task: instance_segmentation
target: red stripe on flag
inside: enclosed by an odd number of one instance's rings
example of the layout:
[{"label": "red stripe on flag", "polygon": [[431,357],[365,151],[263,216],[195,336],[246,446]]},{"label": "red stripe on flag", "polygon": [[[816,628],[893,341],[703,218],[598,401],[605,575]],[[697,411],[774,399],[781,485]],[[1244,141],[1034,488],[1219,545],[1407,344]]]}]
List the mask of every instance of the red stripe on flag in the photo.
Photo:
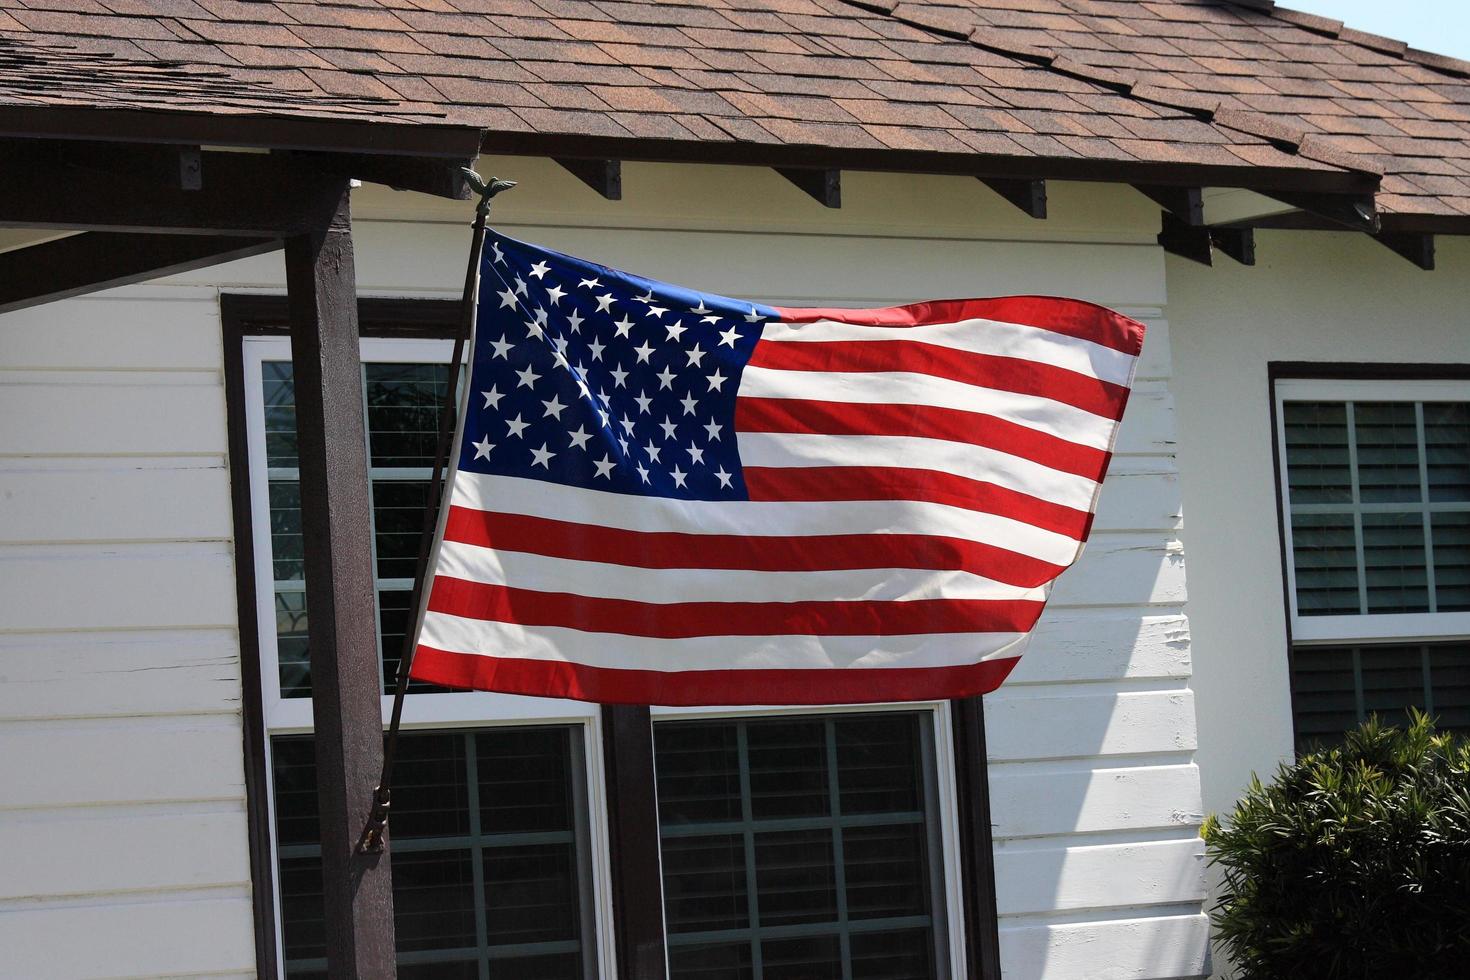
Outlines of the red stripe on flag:
[{"label": "red stripe on flag", "polygon": [[1012,585],[1033,589],[1054,579],[1064,567],[986,544],[958,538],[913,534],[862,534],[802,536],[704,535],[675,532],[642,532],[453,506],[447,519],[443,540],[558,558],[649,568],[689,568],[769,571],[809,571],[878,568],[904,568],[965,571]]},{"label": "red stripe on flag", "polygon": [[749,499],[764,501],[839,501],[905,499],[943,504],[1006,517],[1079,540],[1085,539],[1093,515],[989,483],[934,470],[893,467],[745,467],[743,472]]},{"label": "red stripe on flag", "polygon": [[782,635],[873,636],[949,633],[1029,632],[1045,603],[1031,600],[932,599],[888,601],[694,602],[661,604],[513,588],[439,575],[434,579],[428,605],[430,611],[464,618],[633,636],[670,639],[710,636],[778,636]]},{"label": "red stripe on flag", "polygon": [[1143,324],[1101,306],[1074,299],[1038,296],[1015,296],[1002,298],[934,301],[880,309],[800,308],[775,308],[783,322],[806,323],[825,320],[880,327],[900,327],[949,323],[975,319],[984,319],[1025,325],[1093,342],[1135,356],[1140,353],[1145,332]]},{"label": "red stripe on flag", "polygon": [[763,341],[757,344],[748,363],[751,367],[790,371],[827,372],[895,372],[918,373],[997,390],[1033,395],[1070,405],[1105,418],[1116,419],[1121,416],[1130,389],[1094,377],[1036,361],[965,351],[913,341],[899,339],[868,341]]},{"label": "red stripe on flag", "polygon": [[988,693],[998,688],[1017,662],[1017,658],[999,658],[970,665],[929,668],[767,669],[755,670],[660,671],[604,668],[562,662],[508,658],[450,652],[419,645],[410,674],[417,680],[452,687],[615,704],[699,705],[828,704],[947,700]]},{"label": "red stripe on flag", "polygon": [[933,406],[875,404],[753,397],[739,397],[736,404],[736,429],[751,432],[922,437],[975,445],[1017,456],[1061,471],[1100,481],[1106,472],[1110,456],[1109,452],[1064,440],[1056,436],[984,414]]}]

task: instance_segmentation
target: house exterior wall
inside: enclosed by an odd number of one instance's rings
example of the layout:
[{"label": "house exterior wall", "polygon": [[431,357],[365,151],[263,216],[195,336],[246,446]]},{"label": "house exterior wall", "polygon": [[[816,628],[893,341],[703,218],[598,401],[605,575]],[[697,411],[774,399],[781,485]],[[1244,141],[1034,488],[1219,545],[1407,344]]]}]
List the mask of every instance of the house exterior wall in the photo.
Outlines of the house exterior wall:
[{"label": "house exterior wall", "polygon": [[1173,388],[1178,405],[1179,459],[1187,521],[1183,537],[1190,556],[1190,619],[1193,638],[1203,800],[1207,813],[1228,810],[1255,772],[1266,776],[1294,751],[1287,659],[1287,622],[1270,421],[1269,362],[1290,361],[1382,363],[1470,363],[1470,246],[1465,238],[1438,238],[1438,269],[1422,272],[1363,235],[1316,232],[1257,232],[1258,266],[1248,269],[1222,259],[1213,270],[1170,257],[1167,267],[1175,371]]},{"label": "house exterior wall", "polygon": [[[0,629],[0,945],[17,976],[247,975],[253,968],[235,592],[232,549],[218,293],[281,290],[284,276],[278,254],[0,318],[0,592],[8,608]],[[626,164],[623,202],[605,202],[547,160],[482,160],[481,173],[521,178],[522,186],[496,203],[497,225],[508,233],[671,281],[785,305],[878,305],[931,296],[1054,293],[1093,299],[1149,321],[1150,335],[1092,540],[1079,564],[1063,578],[1030,652],[1005,688],[986,700],[1003,969],[1007,980],[1194,977],[1206,973],[1199,788],[1180,516],[1164,259],[1154,242],[1158,209],[1125,187],[1053,184],[1050,221],[1032,222],[971,179],[844,174],[844,208],[826,212],[770,170]],[[467,241],[467,207],[368,187],[354,204],[359,286],[363,295],[457,297]]]}]

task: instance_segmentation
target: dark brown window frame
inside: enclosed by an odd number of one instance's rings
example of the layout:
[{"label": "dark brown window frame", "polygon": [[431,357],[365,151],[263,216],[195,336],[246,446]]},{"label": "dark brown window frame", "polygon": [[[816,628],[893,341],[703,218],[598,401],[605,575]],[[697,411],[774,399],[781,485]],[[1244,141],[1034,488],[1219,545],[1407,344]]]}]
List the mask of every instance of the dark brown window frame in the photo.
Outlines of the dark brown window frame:
[{"label": "dark brown window frame", "polygon": [[1363,362],[1272,361],[1267,363],[1267,392],[1280,565],[1289,692],[1291,700],[1293,739],[1296,735],[1295,707],[1298,694],[1295,681],[1294,640],[1291,610],[1291,583],[1289,568],[1292,556],[1288,554],[1286,529],[1289,518],[1282,489],[1282,447],[1279,440],[1276,389],[1279,381],[1298,380],[1350,381],[1354,380],[1407,382],[1443,380],[1470,381],[1470,363],[1397,363]]},{"label": "dark brown window frame", "polygon": [[[662,893],[658,837],[639,830],[656,824],[651,719],[647,708],[604,708],[602,726],[610,860],[614,899],[611,925],[620,980],[663,978],[666,958],[661,904],[618,900]],[[962,917],[967,980],[1000,980],[998,927],[983,706],[981,697],[950,702],[958,830],[958,870],[963,901]],[[274,980],[279,972],[268,790],[268,771],[254,561],[235,561],[241,662],[244,758],[257,976]],[[220,298],[235,555],[254,555],[245,401],[244,342],[247,337],[288,337],[286,296],[263,294],[224,294]],[[460,307],[458,301],[409,298],[359,298],[359,329],[364,338],[446,339],[456,329]]]}]

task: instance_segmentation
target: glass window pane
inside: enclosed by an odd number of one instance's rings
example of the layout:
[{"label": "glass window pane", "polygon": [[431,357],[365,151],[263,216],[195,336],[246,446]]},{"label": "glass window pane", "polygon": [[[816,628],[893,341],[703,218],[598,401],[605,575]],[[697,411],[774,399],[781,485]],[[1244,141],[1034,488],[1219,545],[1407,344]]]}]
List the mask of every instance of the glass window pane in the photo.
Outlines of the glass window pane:
[{"label": "glass window pane", "polygon": [[[668,722],[655,724],[655,766],[661,817],[661,841],[671,976],[748,978],[850,976],[935,977],[935,879],[940,872],[930,841],[937,840],[929,788],[933,783],[929,712],[876,713]],[[877,941],[859,943],[857,936],[877,933],[903,947],[886,951]],[[700,801],[700,790],[707,786],[715,805]]]},{"label": "glass window pane", "polygon": [[824,935],[775,940],[764,940],[761,944],[764,980],[840,980],[842,973],[840,941],[836,935]]},{"label": "glass window pane", "polygon": [[1423,406],[1425,430],[1425,454],[1430,500],[1436,502],[1470,502],[1470,403],[1426,402]]},{"label": "glass window pane", "polygon": [[432,467],[438,446],[441,414],[445,411],[445,398],[449,374],[448,365],[393,363],[366,363],[364,367],[366,388],[367,422],[369,433],[370,465],[374,467]]},{"label": "glass window pane", "polygon": [[270,361],[262,363],[263,395],[267,468],[295,468],[298,464],[296,444],[296,423],[291,365],[289,361]]},{"label": "glass window pane", "polygon": [[491,944],[500,945],[576,940],[580,933],[581,911],[576,890],[576,861],[573,844],[566,843],[517,847],[494,847],[487,850],[484,859],[486,929]]},{"label": "glass window pane", "polygon": [[504,833],[570,831],[574,824],[572,755],[569,746],[570,732],[563,728],[492,730],[475,735],[479,777],[480,822],[486,832]]},{"label": "glass window pane", "polygon": [[1290,500],[1293,504],[1322,503],[1348,503],[1352,501],[1346,406],[1342,403],[1306,402],[1285,402],[1283,407]]},{"label": "glass window pane", "polygon": [[1433,700],[1433,710],[1440,728],[1470,733],[1470,643],[1456,643],[1432,646],[1429,651],[1431,689]]},{"label": "glass window pane", "polygon": [[1418,437],[1415,406],[1413,402],[1393,402],[1371,403],[1361,402],[1353,404],[1360,500],[1364,503],[1397,502],[1415,502],[1421,500]]},{"label": "glass window pane", "polygon": [[668,951],[670,980],[753,980],[751,945],[747,942],[726,944],[703,944],[687,946],[672,945]]},{"label": "glass window pane", "polygon": [[737,727],[736,723],[714,722],[685,723],[667,722],[654,726],[660,825],[738,820],[741,816],[741,797]]},{"label": "glass window pane", "polygon": [[1299,647],[1293,650],[1291,661],[1293,710],[1298,753],[1308,751],[1313,744],[1334,744],[1344,732],[1359,723],[1359,699],[1355,676],[1353,651],[1347,648]]},{"label": "glass window pane", "polygon": [[1429,611],[1423,519],[1419,513],[1366,513],[1361,516],[1368,613],[1408,613]]},{"label": "glass window pane", "polygon": [[744,841],[742,837],[733,835],[705,836],[669,838],[663,842],[662,855],[666,927],[671,934],[742,928],[749,924]]},{"label": "glass window pane", "polygon": [[374,480],[372,491],[377,573],[379,578],[412,580],[416,575],[428,497],[429,481],[408,480]]},{"label": "glass window pane", "polygon": [[757,834],[754,847],[760,919],[762,926],[833,921],[838,917],[832,834],[826,830],[811,831],[772,832]]},{"label": "glass window pane", "polygon": [[[582,924],[590,913],[586,861],[577,844],[584,837],[586,816],[574,804],[573,780],[584,778],[572,729],[551,726],[538,728],[401,732],[392,828],[395,920],[402,975],[457,976],[467,963],[472,975],[539,977],[584,980],[594,960],[584,962]],[[292,977],[309,975],[322,969],[321,876],[312,736],[277,736],[271,740],[286,969]],[[556,783],[554,790],[538,789],[524,775],[533,766],[541,783]],[[519,819],[502,819],[507,812],[521,812]],[[503,794],[497,804],[486,793]]]},{"label": "glass window pane", "polygon": [[887,716],[868,717],[854,721],[835,722],[838,760],[842,776],[841,791],[841,809],[844,814],[919,811],[923,809],[923,777],[918,715],[894,713]]},{"label": "glass window pane", "polygon": [[1379,646],[1363,647],[1359,650],[1363,691],[1363,707],[1365,715],[1377,714],[1390,724],[1401,724],[1406,721],[1405,710],[1410,707],[1426,708],[1423,648],[1419,645],[1408,646]]},{"label": "glass window pane", "polygon": [[924,872],[927,865],[925,828],[919,822],[913,824],[847,828],[843,834],[846,874],[848,917],[855,919],[880,918],[924,915],[928,913],[930,900],[927,876]]},{"label": "glass window pane", "polygon": [[1437,611],[1444,612],[1470,610],[1470,512],[1432,513],[1431,518],[1437,605]]},{"label": "glass window pane", "polygon": [[392,856],[394,920],[397,950],[405,951],[476,948],[476,916],[472,853],[468,848],[420,851],[396,850]]},{"label": "glass window pane", "polygon": [[1346,514],[1293,513],[1291,517],[1293,542],[1293,553],[1298,612],[1302,616],[1355,614],[1361,612],[1355,531],[1352,515]]},{"label": "glass window pane", "polygon": [[825,723],[822,719],[754,724],[747,727],[752,813],[756,819],[827,814],[830,797]]},{"label": "glass window pane", "polygon": [[921,931],[867,932],[855,934],[852,939],[852,980],[925,980],[933,975],[932,949],[928,944],[928,937]]},{"label": "glass window pane", "polygon": [[271,480],[268,486],[270,514],[270,541],[274,581],[303,581],[303,550],[301,534],[300,493],[299,483],[294,480]]},{"label": "glass window pane", "polygon": [[311,697],[307,625],[306,594],[296,591],[281,591],[274,594],[276,614],[276,644],[281,694],[282,698]]}]

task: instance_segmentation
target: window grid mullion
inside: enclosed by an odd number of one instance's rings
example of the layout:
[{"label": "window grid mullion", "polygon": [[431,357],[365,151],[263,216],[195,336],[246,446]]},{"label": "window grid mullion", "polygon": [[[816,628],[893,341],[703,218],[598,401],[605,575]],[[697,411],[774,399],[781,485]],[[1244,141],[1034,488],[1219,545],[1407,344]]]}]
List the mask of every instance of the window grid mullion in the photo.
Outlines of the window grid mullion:
[{"label": "window grid mullion", "polygon": [[1366,568],[1357,447],[1354,402],[1345,403],[1345,414],[1349,463],[1351,500],[1353,511],[1354,541],[1360,614],[1368,615]]},{"label": "window grid mullion", "polygon": [[829,717],[824,724],[828,786],[830,801],[829,809],[832,819],[831,829],[833,849],[834,881],[842,980],[852,980],[851,944],[848,926],[848,914],[843,829],[835,725],[835,721]]},{"label": "window grid mullion", "polygon": [[483,849],[479,791],[477,746],[475,733],[466,733],[463,737],[465,748],[465,764],[469,831],[471,840],[472,886],[474,890],[475,934],[477,950],[477,969],[480,980],[490,980],[488,929],[488,907],[484,876]]},{"label": "window grid mullion", "polygon": [[1354,683],[1355,705],[1356,716],[1359,723],[1366,720],[1365,696],[1362,672],[1361,647],[1352,647],[1351,654]]},{"label": "window grid mullion", "polygon": [[[375,488],[373,479],[369,476],[367,489],[369,498],[369,544],[373,576],[375,584],[373,591],[373,608],[377,654],[377,682],[380,695],[386,691],[384,680],[384,651],[382,631],[381,591],[376,585],[379,566],[377,548]],[[360,387],[363,417],[364,451],[369,467],[372,463],[372,452],[368,396],[367,361],[360,364],[361,383]]]},{"label": "window grid mullion", "polygon": [[753,799],[751,787],[747,723],[741,720],[737,725],[737,758],[740,784],[743,845],[746,877],[747,903],[747,914],[751,935],[751,951],[752,975],[758,978],[764,975],[760,936],[760,921],[753,819]]},{"label": "window grid mullion", "polygon": [[1432,717],[1434,713],[1433,692],[1430,648],[1428,644],[1421,644],[1420,648],[1424,696],[1424,712]]},{"label": "window grid mullion", "polygon": [[1420,507],[1425,554],[1425,568],[1428,610],[1431,614],[1438,612],[1431,518],[1428,506],[1429,498],[1429,485],[1427,461],[1427,442],[1423,402],[1415,402],[1416,454],[1418,463],[1420,494]]}]

